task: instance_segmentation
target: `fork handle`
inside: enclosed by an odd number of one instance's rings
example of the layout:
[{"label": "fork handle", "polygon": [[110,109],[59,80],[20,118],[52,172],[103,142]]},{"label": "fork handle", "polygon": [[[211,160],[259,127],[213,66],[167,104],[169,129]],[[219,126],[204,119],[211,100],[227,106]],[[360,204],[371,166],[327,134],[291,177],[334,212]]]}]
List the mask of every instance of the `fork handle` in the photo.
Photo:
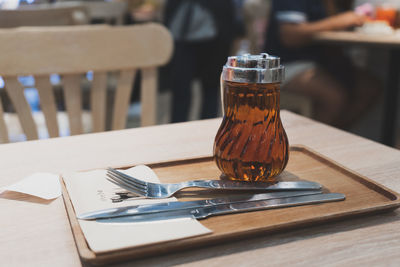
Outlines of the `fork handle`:
[{"label": "fork handle", "polygon": [[278,182],[273,184],[269,183],[255,182],[243,182],[223,180],[196,180],[194,181],[189,181],[184,183],[185,187],[195,187],[216,189],[237,190],[314,190],[321,189],[321,185],[315,182],[305,181],[286,181]]},{"label": "fork handle", "polygon": [[271,186],[271,184],[265,183],[255,183],[243,182],[224,180],[195,180],[193,181],[189,181],[185,183],[185,187],[196,187],[205,188],[216,189],[237,190],[244,190],[248,189],[250,190],[254,189],[265,190],[267,186]]},{"label": "fork handle", "polygon": [[182,183],[182,186],[187,187],[195,187],[204,188],[219,189],[223,189],[223,188],[220,183],[219,184],[217,180],[192,180],[194,181],[189,181]]}]

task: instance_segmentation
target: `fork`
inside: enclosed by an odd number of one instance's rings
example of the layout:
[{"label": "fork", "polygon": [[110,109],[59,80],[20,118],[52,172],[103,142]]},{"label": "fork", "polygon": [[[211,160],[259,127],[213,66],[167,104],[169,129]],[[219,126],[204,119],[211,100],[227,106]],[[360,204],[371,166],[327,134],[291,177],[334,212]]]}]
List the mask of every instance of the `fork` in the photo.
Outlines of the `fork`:
[{"label": "fork", "polygon": [[173,195],[180,190],[191,187],[226,190],[253,190],[272,191],[295,190],[317,190],[321,189],[321,185],[315,182],[305,181],[291,181],[279,182],[274,184],[259,182],[252,183],[248,182],[229,181],[221,180],[203,180],[187,181],[179,183],[171,183],[167,184],[147,182],[133,177],[111,168],[107,168],[107,175],[110,181],[121,187],[138,195],[148,198],[167,198]]}]

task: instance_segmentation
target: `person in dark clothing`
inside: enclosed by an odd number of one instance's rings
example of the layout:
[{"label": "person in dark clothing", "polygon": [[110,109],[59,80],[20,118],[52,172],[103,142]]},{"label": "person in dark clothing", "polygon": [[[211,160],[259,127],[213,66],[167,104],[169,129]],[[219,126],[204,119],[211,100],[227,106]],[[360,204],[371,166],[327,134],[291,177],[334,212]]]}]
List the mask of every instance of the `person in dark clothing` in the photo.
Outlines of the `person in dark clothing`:
[{"label": "person in dark clothing", "polygon": [[170,86],[172,90],[172,122],[181,122],[187,120],[190,107],[191,93],[191,82],[196,78],[200,79],[202,86],[202,100],[201,119],[217,117],[219,98],[219,79],[222,68],[229,54],[232,42],[235,36],[235,11],[233,3],[229,0],[208,1],[206,0],[168,0],[165,9],[164,21],[165,25],[170,29],[174,38],[175,47],[169,70]]},{"label": "person in dark clothing", "polygon": [[312,23],[323,19],[327,16],[322,1],[318,0],[282,1],[273,1],[271,10],[269,27],[267,33],[265,48],[269,53],[279,55],[284,63],[299,60],[317,60],[318,58],[317,53],[315,53],[315,48],[311,45],[304,46],[295,44],[299,42],[298,38],[294,38],[295,45],[285,39],[286,36],[281,35],[282,27],[284,27],[288,24],[297,26],[306,23]]},{"label": "person in dark clothing", "polygon": [[366,18],[351,11],[342,12],[329,16],[326,7],[326,3],[332,4],[332,2],[320,0],[273,0],[265,45],[265,51],[271,54],[280,56],[286,68],[287,78],[282,89],[311,97],[313,101],[315,118],[320,121],[339,127],[345,128],[351,125],[361,114],[376,96],[380,88],[379,82],[367,75],[365,71],[356,68],[340,48],[317,45],[312,42],[313,35],[322,31],[346,30],[363,24]]}]

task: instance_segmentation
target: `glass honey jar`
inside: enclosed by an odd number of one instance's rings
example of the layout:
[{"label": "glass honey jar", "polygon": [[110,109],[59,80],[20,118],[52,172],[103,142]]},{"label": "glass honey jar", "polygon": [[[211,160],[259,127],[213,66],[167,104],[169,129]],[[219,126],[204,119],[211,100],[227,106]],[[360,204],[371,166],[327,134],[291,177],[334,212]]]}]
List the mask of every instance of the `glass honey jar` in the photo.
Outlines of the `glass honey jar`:
[{"label": "glass honey jar", "polygon": [[288,163],[289,149],[288,139],[280,118],[280,85],[284,77],[284,68],[280,63],[280,58],[263,53],[259,55],[247,55],[229,57],[221,75],[221,94],[224,115],[222,123],[216,135],[213,149],[215,162],[225,178],[233,180],[253,182],[275,182],[277,177],[284,169]]}]

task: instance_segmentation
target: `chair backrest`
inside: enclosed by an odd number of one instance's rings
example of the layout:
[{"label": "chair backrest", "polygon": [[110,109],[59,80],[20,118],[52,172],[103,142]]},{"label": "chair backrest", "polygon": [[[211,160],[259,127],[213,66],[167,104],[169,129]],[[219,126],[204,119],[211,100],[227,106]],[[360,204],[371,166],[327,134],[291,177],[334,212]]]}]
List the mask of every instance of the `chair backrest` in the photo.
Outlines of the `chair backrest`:
[{"label": "chair backrest", "polygon": [[85,1],[84,4],[88,11],[89,16],[91,20],[98,20],[103,21],[109,23],[114,23],[120,26],[123,22],[124,16],[128,11],[128,6],[126,2],[122,1]]},{"label": "chair backrest", "polygon": [[[137,70],[141,69],[141,125],[151,125],[156,123],[156,108],[157,68],[168,61],[172,53],[173,45],[172,38],[169,32],[164,26],[152,23],[135,26],[118,27],[98,26],[82,26],[9,29],[0,31],[0,75],[4,80],[6,91],[18,115],[23,130],[28,140],[37,139],[38,135],[37,128],[33,119],[31,109],[24,96],[24,89],[18,80],[17,76],[33,75],[40,100],[40,105],[46,120],[46,124],[50,137],[59,136],[56,114],[57,110],[51,83],[49,79],[49,74],[59,74],[62,78],[62,82],[66,108],[68,116],[71,135],[82,133],[82,100],[80,88],[81,75],[89,71],[93,71],[93,79],[90,98],[93,127],[94,132],[105,130],[106,104],[106,89],[107,71],[119,71],[118,80],[115,93],[111,124],[112,130],[125,128],[133,82]],[[4,118],[0,116],[0,133],[5,143],[7,135],[3,130]],[[3,113],[0,105],[0,115]]]},{"label": "chair backrest", "polygon": [[77,3],[71,3],[65,5],[39,4],[35,5],[23,6],[14,10],[0,10],[0,28],[9,28],[25,26],[51,26],[74,25],[88,24],[88,12],[85,5]]}]

